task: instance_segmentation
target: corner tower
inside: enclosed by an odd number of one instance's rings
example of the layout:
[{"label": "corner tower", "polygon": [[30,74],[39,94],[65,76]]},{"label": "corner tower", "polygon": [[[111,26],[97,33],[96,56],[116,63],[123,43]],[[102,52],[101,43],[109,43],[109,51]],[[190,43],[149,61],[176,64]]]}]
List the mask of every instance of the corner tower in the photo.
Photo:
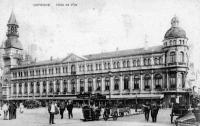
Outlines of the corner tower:
[{"label": "corner tower", "polygon": [[22,52],[23,50],[21,42],[18,40],[19,36],[18,30],[19,26],[16,19],[14,12],[12,12],[8,21],[7,26],[8,27],[7,34],[6,33],[7,38],[3,44],[2,46],[3,48],[3,62],[4,66],[3,71],[3,84],[2,89],[3,99],[7,99],[8,100],[10,96],[11,90],[11,74],[10,69],[13,67],[20,65],[21,62],[23,57],[22,56]]},{"label": "corner tower", "polygon": [[18,30],[19,26],[16,19],[14,12],[12,12],[9,19],[7,26],[8,28],[7,32],[6,36],[7,34],[7,39],[4,43],[4,52],[5,52],[3,56],[4,64],[4,66],[10,68],[15,66],[20,65],[21,59],[22,61],[22,56],[21,56],[23,48],[22,49],[22,45],[21,43],[18,39],[19,35]]},{"label": "corner tower", "polygon": [[[188,53],[189,48],[188,45],[188,39],[186,36],[186,32],[180,27],[179,26],[179,20],[176,16],[171,19],[171,27],[165,34],[163,42],[163,49],[165,53],[165,57],[166,71],[166,76],[167,80],[166,80],[168,91],[170,91],[168,95],[169,95],[169,101],[173,102],[178,101],[183,102],[181,103],[188,101],[188,93],[186,89],[186,80],[188,68],[188,64],[189,60]],[[177,97],[170,97],[172,96],[176,95],[175,96]]]}]

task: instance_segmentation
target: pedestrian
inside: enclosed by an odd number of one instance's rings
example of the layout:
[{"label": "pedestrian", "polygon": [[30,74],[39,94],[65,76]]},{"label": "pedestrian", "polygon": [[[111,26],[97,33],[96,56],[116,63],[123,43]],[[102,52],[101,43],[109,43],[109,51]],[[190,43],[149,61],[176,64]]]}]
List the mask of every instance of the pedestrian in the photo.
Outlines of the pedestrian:
[{"label": "pedestrian", "polygon": [[4,120],[7,120],[8,118],[7,119],[8,115],[8,105],[6,101],[3,105],[2,109],[4,114]]},{"label": "pedestrian", "polygon": [[55,124],[54,119],[54,114],[58,113],[56,112],[57,110],[57,108],[54,101],[51,101],[48,107],[48,111],[50,116],[49,119],[49,124]]},{"label": "pedestrian", "polygon": [[150,108],[150,104],[147,102],[143,105],[144,109],[145,120],[148,122],[149,118]]},{"label": "pedestrian", "polygon": [[16,119],[17,108],[17,104],[15,103],[13,103],[13,119]]},{"label": "pedestrian", "polygon": [[60,110],[61,119],[63,119],[63,114],[65,110],[65,102],[63,102],[65,101],[61,102],[59,106]]},{"label": "pedestrian", "polygon": [[14,109],[12,101],[11,103],[10,101],[8,109],[9,113],[9,120],[13,119],[13,113]]},{"label": "pedestrian", "polygon": [[20,103],[20,108],[19,106],[20,110],[20,113],[23,113],[24,111],[24,107],[23,103]]},{"label": "pedestrian", "polygon": [[151,106],[151,112],[152,122],[156,122],[157,120],[157,115],[159,110],[159,106],[154,102]]},{"label": "pedestrian", "polygon": [[73,118],[73,111],[72,113],[73,109],[73,105],[72,101],[70,101],[67,106],[68,114],[69,119],[72,118]]}]

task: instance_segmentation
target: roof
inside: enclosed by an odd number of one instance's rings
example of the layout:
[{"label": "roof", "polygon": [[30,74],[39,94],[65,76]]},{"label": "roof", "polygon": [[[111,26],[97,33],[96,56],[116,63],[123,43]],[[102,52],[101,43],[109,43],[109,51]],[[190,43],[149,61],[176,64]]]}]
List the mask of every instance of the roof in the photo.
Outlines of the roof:
[{"label": "roof", "polygon": [[8,37],[4,44],[5,44],[4,47],[7,48],[15,48],[23,50],[21,49],[23,49],[22,46],[21,42],[19,41],[17,37]]},{"label": "roof", "polygon": [[[84,57],[82,60],[73,60],[73,62],[76,61],[94,60],[105,58],[123,57],[128,56],[137,55],[152,54],[157,53],[161,53],[164,51],[162,50],[163,46],[161,45],[159,46],[153,46],[146,49],[142,48],[135,49],[131,49],[125,50],[117,51],[102,53],[86,55]],[[76,56],[75,54],[69,54],[66,58],[50,60],[41,61],[37,62],[33,62],[30,64],[19,66],[15,67],[18,68],[26,67],[37,66],[46,65],[55,64],[64,63],[64,61],[68,61],[69,62],[72,57],[73,56],[77,57]],[[66,59],[68,58],[69,60]]]},{"label": "roof", "polygon": [[126,56],[137,55],[150,54],[163,52],[162,48],[164,47],[161,44],[160,46],[156,46],[148,47],[147,49],[143,48],[133,49],[124,50],[109,52],[103,53],[93,54],[83,56],[85,57],[89,60],[100,59],[105,58],[120,57]]},{"label": "roof", "polygon": [[186,36],[186,32],[180,27],[171,27],[166,33],[164,37],[166,39],[180,38],[188,38]]},{"label": "roof", "polygon": [[8,24],[8,25],[13,24],[18,25],[14,12],[12,10],[12,12],[9,19]]}]

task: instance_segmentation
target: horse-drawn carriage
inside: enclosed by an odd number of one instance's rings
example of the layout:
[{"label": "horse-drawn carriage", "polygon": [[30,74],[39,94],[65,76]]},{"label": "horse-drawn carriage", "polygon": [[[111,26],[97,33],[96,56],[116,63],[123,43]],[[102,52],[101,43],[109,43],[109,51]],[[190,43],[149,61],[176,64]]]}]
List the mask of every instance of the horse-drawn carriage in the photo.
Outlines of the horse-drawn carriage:
[{"label": "horse-drawn carriage", "polygon": [[126,114],[124,113],[129,114],[130,114],[130,107],[124,106],[119,105],[119,106],[116,105],[112,107],[105,107],[104,114],[103,113],[103,118],[105,121],[109,119],[107,118],[113,118],[113,120],[117,120],[118,117],[122,117]]},{"label": "horse-drawn carriage", "polygon": [[82,111],[84,119],[84,121],[88,121],[91,120],[91,121],[95,120],[99,120],[99,118],[101,115],[101,108],[92,108],[91,106],[87,105],[86,105],[82,107]]},{"label": "horse-drawn carriage", "polygon": [[178,118],[184,116],[188,111],[189,106],[178,104],[174,104],[172,107],[172,111],[170,115],[171,117],[171,123],[173,123],[173,118],[174,116],[178,116]]}]

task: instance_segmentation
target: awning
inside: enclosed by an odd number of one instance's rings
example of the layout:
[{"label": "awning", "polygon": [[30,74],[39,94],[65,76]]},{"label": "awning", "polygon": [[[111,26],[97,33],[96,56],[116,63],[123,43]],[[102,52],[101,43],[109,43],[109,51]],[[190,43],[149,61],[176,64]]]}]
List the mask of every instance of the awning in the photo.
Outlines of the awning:
[{"label": "awning", "polygon": [[[164,98],[164,94],[138,94],[136,95],[111,95],[110,99],[111,98],[112,99],[137,99],[135,98],[140,99],[160,99]],[[109,100],[109,96],[106,96],[107,100],[108,98]]]}]

